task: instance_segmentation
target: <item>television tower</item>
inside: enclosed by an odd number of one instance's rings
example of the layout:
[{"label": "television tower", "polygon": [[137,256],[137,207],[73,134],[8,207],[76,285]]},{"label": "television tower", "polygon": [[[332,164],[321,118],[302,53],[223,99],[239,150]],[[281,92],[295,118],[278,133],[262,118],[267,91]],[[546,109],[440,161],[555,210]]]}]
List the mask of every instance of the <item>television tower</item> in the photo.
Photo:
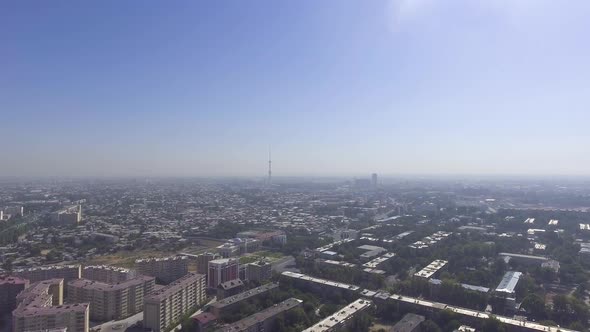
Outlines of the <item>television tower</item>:
[{"label": "television tower", "polygon": [[268,169],[268,184],[270,187],[271,183],[271,178],[272,174],[271,167],[271,150],[269,145],[269,152]]}]

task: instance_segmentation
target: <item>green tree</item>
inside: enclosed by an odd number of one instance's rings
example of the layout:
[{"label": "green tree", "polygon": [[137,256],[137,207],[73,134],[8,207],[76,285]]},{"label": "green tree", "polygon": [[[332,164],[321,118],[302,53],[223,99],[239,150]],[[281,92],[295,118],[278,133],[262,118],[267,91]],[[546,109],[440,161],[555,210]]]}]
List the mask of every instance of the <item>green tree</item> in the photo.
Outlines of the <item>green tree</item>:
[{"label": "green tree", "polygon": [[285,316],[285,325],[288,326],[296,326],[294,325],[308,326],[310,323],[309,319],[306,314],[304,310],[301,308],[294,308],[286,313]]},{"label": "green tree", "polygon": [[490,332],[505,332],[506,328],[503,323],[502,323],[496,318],[492,316],[484,322],[482,329],[483,331]]},{"label": "green tree", "polygon": [[361,314],[356,316],[351,323],[349,328],[346,330],[353,332],[367,332],[372,323],[372,320],[370,316],[365,312],[361,313]]},{"label": "green tree", "polygon": [[181,332],[191,332],[196,331],[196,324],[195,324],[193,319],[189,317],[187,317],[183,319],[181,323]]},{"label": "green tree", "polygon": [[421,325],[421,331],[426,332],[442,332],[441,328],[433,321],[431,320],[425,320]]},{"label": "green tree", "polygon": [[526,310],[533,316],[537,319],[541,319],[545,317],[546,313],[545,301],[542,297],[537,294],[529,294],[524,298],[522,303],[522,307]]}]

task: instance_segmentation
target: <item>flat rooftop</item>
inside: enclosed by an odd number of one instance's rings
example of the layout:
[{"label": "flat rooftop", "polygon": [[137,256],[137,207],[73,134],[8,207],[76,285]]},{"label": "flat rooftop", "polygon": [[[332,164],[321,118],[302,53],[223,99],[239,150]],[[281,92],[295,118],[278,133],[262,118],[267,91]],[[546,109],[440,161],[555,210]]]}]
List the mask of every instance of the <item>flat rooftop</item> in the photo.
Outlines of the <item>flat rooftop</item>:
[{"label": "flat rooftop", "polygon": [[89,265],[91,266],[86,266],[83,268],[83,272],[85,270],[105,270],[118,272],[127,273],[131,272],[131,270],[126,268],[118,267],[107,265]]},{"label": "flat rooftop", "polygon": [[329,260],[324,260],[320,259],[319,262],[330,265],[339,266],[343,267],[352,268],[356,267],[356,264],[341,261]]},{"label": "flat rooftop", "polygon": [[352,239],[343,239],[345,240],[336,241],[329,244],[325,245],[321,247],[316,248],[315,251],[322,252],[329,250],[336,246],[344,244],[350,242],[355,241]]},{"label": "flat rooftop", "polygon": [[68,269],[80,269],[82,265],[76,264],[78,265],[57,265],[47,266],[35,267],[20,269],[14,269],[13,272],[14,273],[30,272],[41,271],[63,270]]},{"label": "flat rooftop", "polygon": [[437,302],[429,301],[411,297],[396,294],[392,294],[389,298],[394,301],[410,304],[426,308],[426,309],[431,308],[439,310],[449,310],[460,315],[482,319],[487,319],[493,316],[505,324],[528,329],[533,331],[556,332],[577,332],[577,331],[560,327],[547,326],[535,322],[523,321],[503,316],[491,315],[484,312],[459,307]]},{"label": "flat rooftop", "polygon": [[77,312],[81,313],[87,311],[90,303],[77,303],[75,304],[66,304],[58,306],[36,307],[38,306],[27,306],[23,308],[17,308],[13,313],[14,316],[19,317],[30,317],[41,316],[58,315],[67,313],[72,312]]},{"label": "flat rooftop", "polygon": [[392,258],[395,256],[395,253],[387,253],[383,255],[372,260],[368,262],[363,264],[363,267],[370,268],[375,268],[379,265]]},{"label": "flat rooftop", "polygon": [[513,294],[515,290],[515,288],[522,274],[521,272],[511,271],[507,272],[506,272],[503,278],[497,287],[495,291],[497,292]]},{"label": "flat rooftop", "polygon": [[279,285],[275,283],[270,283],[263,285],[232,296],[228,297],[216,302],[212,303],[209,307],[214,307],[220,309],[232,304],[243,301],[256,296],[262,294],[279,287]]},{"label": "flat rooftop", "polygon": [[385,248],[377,246],[369,245],[363,245],[356,247],[359,249],[367,251],[382,250],[386,250]]},{"label": "flat rooftop", "polygon": [[366,309],[372,306],[372,301],[365,299],[358,299],[340,310],[309,328],[302,331],[303,332],[323,332],[331,330],[335,326],[346,320],[351,318],[357,313]]},{"label": "flat rooftop", "polygon": [[200,274],[194,273],[190,273],[176,280],[170,284],[162,288],[155,291],[148,296],[144,297],[144,302],[149,300],[154,301],[160,301],[171,296],[181,289],[187,286],[200,279],[206,277]]},{"label": "flat rooftop", "polygon": [[289,271],[285,271],[281,274],[284,276],[306,281],[318,284],[323,285],[340,288],[341,289],[356,291],[361,290],[358,286],[342,283],[337,282],[313,277],[303,274],[293,272]]},{"label": "flat rooftop", "polygon": [[408,231],[401,233],[395,236],[396,240],[397,238],[398,240],[403,238],[415,232],[413,231]]},{"label": "flat rooftop", "polygon": [[503,252],[498,254],[498,255],[502,257],[510,257],[526,259],[533,260],[537,260],[541,262],[547,261],[549,259],[548,258],[540,256],[526,255],[527,254],[508,253]]},{"label": "flat rooftop", "polygon": [[245,318],[229,325],[216,331],[222,332],[243,331],[249,331],[250,328],[271,318],[277,315],[296,307],[300,305],[304,301],[294,298],[290,298],[284,301],[267,308],[259,312]]},{"label": "flat rooftop", "polygon": [[140,276],[127,280],[112,284],[81,278],[83,279],[75,279],[68,282],[68,286],[87,289],[107,291],[114,291],[128,288],[129,287],[140,285],[152,281],[156,278],[147,276],[140,275]]},{"label": "flat rooftop", "polygon": [[232,263],[238,263],[238,259],[234,258],[219,258],[221,259],[217,259],[209,261],[210,264],[217,265],[215,264],[222,265]]},{"label": "flat rooftop", "polygon": [[24,285],[25,284],[27,283],[27,280],[23,278],[11,276],[0,276],[0,285],[11,284],[15,285],[20,284]]},{"label": "flat rooftop", "polygon": [[429,278],[436,273],[448,263],[448,261],[444,260],[435,260],[427,266],[425,267],[421,270],[415,273],[414,276],[425,278]]},{"label": "flat rooftop", "polygon": [[420,325],[425,319],[425,317],[423,316],[411,313],[408,313],[399,321],[394,325],[391,331],[392,332],[403,332],[414,331],[418,325]]},{"label": "flat rooftop", "polygon": [[170,257],[158,258],[152,257],[150,258],[138,259],[134,262],[137,263],[141,263],[154,262],[167,261],[171,261],[186,260],[189,258],[185,256],[172,256]]}]

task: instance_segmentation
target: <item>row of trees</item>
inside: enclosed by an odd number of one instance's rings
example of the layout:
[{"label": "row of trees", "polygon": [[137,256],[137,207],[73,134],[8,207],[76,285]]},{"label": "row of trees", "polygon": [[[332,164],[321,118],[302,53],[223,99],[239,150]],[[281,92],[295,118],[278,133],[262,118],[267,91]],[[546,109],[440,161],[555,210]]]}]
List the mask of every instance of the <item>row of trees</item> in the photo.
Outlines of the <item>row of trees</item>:
[{"label": "row of trees", "polygon": [[402,294],[409,296],[418,297],[422,296],[436,300],[445,303],[472,308],[479,310],[484,309],[488,302],[488,294],[465,289],[458,283],[452,280],[444,279],[440,285],[434,285],[430,283],[425,279],[419,278],[411,278],[395,285],[393,291]]},{"label": "row of trees", "polygon": [[561,295],[557,295],[553,297],[553,305],[549,307],[546,303],[544,298],[538,294],[529,294],[524,299],[522,303],[522,308],[525,309],[530,317],[549,325],[556,325],[569,326],[573,329],[579,330],[583,330],[590,316],[587,305],[582,301],[573,296]]}]

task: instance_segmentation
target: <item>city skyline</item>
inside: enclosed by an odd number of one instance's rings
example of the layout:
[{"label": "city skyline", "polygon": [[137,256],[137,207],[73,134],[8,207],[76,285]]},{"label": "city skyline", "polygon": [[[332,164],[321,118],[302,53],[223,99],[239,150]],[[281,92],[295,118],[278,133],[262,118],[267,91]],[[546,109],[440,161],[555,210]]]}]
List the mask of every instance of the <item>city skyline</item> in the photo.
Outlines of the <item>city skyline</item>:
[{"label": "city skyline", "polygon": [[0,164],[0,176],[268,176],[268,144],[272,144],[272,177],[327,175],[343,176],[378,175],[541,175],[590,176],[590,155],[584,152],[590,144],[589,119],[590,49],[585,36],[590,27],[590,3],[583,1],[465,1],[395,0],[391,1],[203,2],[158,3],[147,6],[134,1],[124,3],[109,1],[94,4],[18,2],[3,5],[0,14],[0,34],[5,42],[0,47],[0,108],[4,110],[0,144],[6,156]]}]

